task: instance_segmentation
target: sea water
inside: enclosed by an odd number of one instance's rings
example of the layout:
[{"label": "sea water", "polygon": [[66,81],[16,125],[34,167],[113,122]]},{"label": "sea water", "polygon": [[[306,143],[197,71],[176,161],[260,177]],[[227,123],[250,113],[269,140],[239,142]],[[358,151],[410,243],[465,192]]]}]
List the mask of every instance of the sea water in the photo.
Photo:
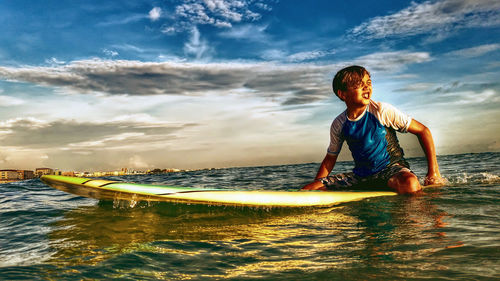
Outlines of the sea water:
[{"label": "sea water", "polygon": [[[447,187],[428,189],[420,196],[397,196],[373,198],[322,208],[265,209],[242,207],[201,206],[166,203],[124,202],[106,202],[75,196],[46,186],[37,179],[0,185],[0,280],[9,280],[273,280],[500,280],[500,152],[438,156],[442,174],[450,181]],[[208,170],[165,174],[113,177],[108,179],[146,183],[209,188],[234,188],[250,190],[287,190],[299,188],[310,181],[320,164],[309,164]],[[426,166],[424,157],[408,159],[418,176],[425,176]],[[341,161],[334,171],[346,171],[352,168],[351,163]]]}]

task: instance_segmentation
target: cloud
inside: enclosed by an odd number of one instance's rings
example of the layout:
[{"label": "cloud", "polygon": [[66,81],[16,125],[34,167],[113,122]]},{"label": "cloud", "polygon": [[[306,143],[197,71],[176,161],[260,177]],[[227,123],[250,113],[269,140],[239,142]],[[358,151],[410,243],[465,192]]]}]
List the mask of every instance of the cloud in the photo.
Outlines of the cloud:
[{"label": "cloud", "polygon": [[469,104],[488,103],[496,103],[500,102],[500,96],[498,92],[494,90],[490,89],[477,93],[466,93],[462,95],[460,95],[462,99],[457,99],[456,103],[458,104],[465,105]]},{"label": "cloud", "polygon": [[247,80],[243,87],[252,89],[264,97],[269,97],[281,102],[282,105],[290,105],[311,103],[329,97],[331,93],[329,80],[332,79],[326,74],[331,70],[329,67],[315,66],[295,66],[290,68],[278,67],[278,69],[255,73],[255,76]]},{"label": "cloud", "polygon": [[143,14],[131,14],[133,15],[125,16],[121,15],[107,20],[98,24],[96,26],[103,27],[117,25],[123,25],[140,21],[150,17]]},{"label": "cloud", "polygon": [[216,90],[231,89],[240,87],[248,69],[255,68],[255,66],[214,64],[208,65],[203,64],[173,63],[169,62],[161,63],[115,60],[85,60],[83,61],[76,61],[60,67],[22,67],[18,68],[0,67],[0,76],[10,80],[30,82],[44,86],[63,87],[84,93],[98,92],[113,95],[196,95],[208,90]]},{"label": "cloud", "polygon": [[436,93],[446,93],[461,92],[466,91],[473,92],[484,91],[492,89],[500,92],[500,82],[496,82],[488,83],[484,82],[466,83],[458,81],[452,81],[452,82],[438,86],[431,92]]},{"label": "cloud", "polygon": [[330,89],[327,87],[321,87],[323,88],[311,89],[307,89],[301,90],[294,92],[293,96],[289,98],[282,103],[284,105],[297,105],[308,104],[325,99],[325,94],[331,95]]},{"label": "cloud", "polygon": [[[163,62],[146,62],[119,60],[89,60],[75,61],[58,67],[0,67],[0,77],[10,80],[28,82],[44,86],[55,87],[63,87],[72,91],[83,93],[101,93],[107,95],[124,95],[137,96],[160,95],[226,95],[231,93],[250,92],[256,97],[271,98],[289,105],[294,100],[306,104],[309,96],[311,102],[317,101],[319,97],[327,98],[330,94],[330,82],[333,72],[347,65],[356,63],[365,65],[370,71],[397,72],[411,64],[427,62],[431,59],[428,53],[399,51],[393,52],[375,53],[361,57],[349,62],[326,65],[303,64],[247,63],[185,63]],[[199,45],[193,44],[189,50],[195,55],[202,56],[203,52],[203,43]],[[290,97],[294,98],[287,101]]]},{"label": "cloud", "polygon": [[162,12],[161,8],[157,7],[154,7],[149,13],[149,19],[152,21],[157,21],[161,16]]},{"label": "cloud", "polygon": [[159,144],[161,146],[167,145],[169,140],[176,139],[176,133],[184,129],[196,125],[191,123],[183,124],[175,124],[164,122],[115,121],[97,122],[79,122],[72,120],[61,120],[49,122],[32,118],[18,118],[0,122],[0,131],[4,132],[0,137],[3,147],[22,147],[25,149],[41,149],[54,148],[79,152],[83,151],[123,149],[132,149],[136,150],[151,149]]},{"label": "cloud", "polygon": [[0,164],[4,164],[4,165],[8,163],[9,163],[10,158],[9,157],[4,155],[5,154],[0,153]]},{"label": "cloud", "polygon": [[418,52],[398,51],[393,52],[383,52],[375,53],[363,56],[358,58],[354,60],[354,64],[364,65],[370,71],[390,71],[395,72],[400,70],[406,66],[410,64],[421,63],[427,62],[432,60],[430,54],[426,52]]},{"label": "cloud", "polygon": [[128,159],[128,163],[127,167],[129,167],[139,169],[149,168],[153,166],[147,163],[146,163],[144,159],[138,155],[133,155]]},{"label": "cloud", "polygon": [[480,104],[483,106],[497,106],[498,103],[500,103],[500,92],[493,89],[487,89],[479,92],[477,91],[465,91],[463,90],[455,92],[443,93],[436,98],[438,103],[449,105],[473,105]]},{"label": "cloud", "polygon": [[26,102],[23,100],[15,97],[0,95],[0,107],[4,107],[20,105],[24,104]]},{"label": "cloud", "polygon": [[66,63],[65,61],[61,61],[56,58],[52,57],[53,58],[47,59],[46,58],[45,63],[51,65],[55,66],[58,65],[62,65]]},{"label": "cloud", "polygon": [[488,53],[496,51],[500,49],[500,44],[485,44],[487,45],[483,45],[470,48],[462,49],[450,52],[445,55],[452,57],[469,58],[479,57]]},{"label": "cloud", "polygon": [[107,49],[103,49],[102,51],[106,56],[110,57],[114,57],[119,55],[119,53],[115,51]]},{"label": "cloud", "polygon": [[244,25],[236,26],[224,31],[218,34],[222,37],[236,39],[240,40],[253,41],[260,42],[269,40],[269,36],[265,32],[268,26],[266,25],[258,25],[246,24]]},{"label": "cloud", "polygon": [[208,58],[213,54],[214,50],[208,44],[205,40],[201,39],[201,36],[199,30],[195,27],[192,28],[190,40],[184,44],[184,51],[186,55],[194,55],[197,60],[199,60],[203,58]]},{"label": "cloud", "polygon": [[323,51],[319,50],[314,50],[316,51],[308,51],[296,53],[291,55],[287,56],[287,61],[294,62],[298,62],[316,59],[330,55],[334,54],[337,52],[334,50]]},{"label": "cloud", "polygon": [[413,2],[409,7],[393,14],[386,16],[375,17],[349,31],[351,36],[367,39],[377,39],[391,37],[405,37],[423,34],[431,34],[435,37],[434,41],[441,40],[457,30],[476,27],[491,27],[500,25],[500,2],[496,0],[484,0],[480,1],[470,0],[445,0],[443,1],[428,1],[421,3],[417,3]]},{"label": "cloud", "polygon": [[262,52],[261,57],[266,60],[269,61],[269,60],[274,61],[282,61],[286,59],[287,55],[288,54],[284,51],[279,49],[267,49]]},{"label": "cloud", "polygon": [[296,63],[300,62],[316,60],[323,57],[335,54],[337,52],[334,50],[327,50],[325,51],[321,50],[317,50],[300,52],[292,54],[289,54],[282,50],[278,49],[269,49],[262,52],[261,57],[266,60],[279,61],[289,63]]},{"label": "cloud", "polygon": [[335,54],[337,52],[334,50],[320,50],[306,51],[290,54],[289,54],[284,51],[280,49],[268,49],[262,52],[261,57],[266,60],[279,61],[289,63],[298,63],[300,62],[316,60],[323,57]]},{"label": "cloud", "polygon": [[185,0],[180,5],[176,5],[170,22],[164,24],[162,31],[167,34],[172,34],[191,30],[193,26],[202,25],[208,25],[221,28],[226,28],[233,27],[234,23],[253,22],[261,18],[261,14],[255,11],[261,10],[270,11],[270,7],[261,3],[249,0],[241,0],[237,1],[225,0],[205,0],[201,1],[193,0]]},{"label": "cloud", "polygon": [[409,91],[420,92],[421,96],[425,99],[427,105],[425,109],[429,110],[428,104],[439,107],[442,105],[455,105],[460,106],[464,105],[468,106],[479,105],[482,107],[481,112],[486,112],[490,110],[496,110],[500,102],[500,82],[476,82],[450,81],[452,82],[441,84],[419,83],[409,85],[403,88],[395,90],[395,92],[404,92]]},{"label": "cloud", "polygon": [[413,83],[415,84],[411,84],[407,85],[404,87],[394,90],[394,92],[413,92],[418,91],[416,92],[424,91],[428,90],[434,86],[434,84],[432,83]]},{"label": "cloud", "polygon": [[112,48],[118,49],[122,51],[127,51],[131,52],[142,53],[146,52],[146,50],[142,48],[129,44],[116,44],[111,46],[114,47]]}]

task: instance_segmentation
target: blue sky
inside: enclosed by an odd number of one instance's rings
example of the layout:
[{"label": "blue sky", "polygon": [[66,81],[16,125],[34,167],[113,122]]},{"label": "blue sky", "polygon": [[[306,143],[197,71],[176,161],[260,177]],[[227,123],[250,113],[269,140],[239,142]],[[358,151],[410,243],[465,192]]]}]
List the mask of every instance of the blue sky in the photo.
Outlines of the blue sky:
[{"label": "blue sky", "polygon": [[[393,1],[265,1],[258,0],[154,1],[24,1],[0,1],[0,168],[33,168],[45,166],[67,170],[110,170],[122,168],[145,169],[160,167],[194,168],[320,162],[326,151],[330,123],[345,107],[331,92],[331,78],[340,68],[353,64],[365,65],[372,75],[375,100],[389,102],[429,127],[433,133],[439,154],[491,151],[499,151],[500,59],[500,2],[491,0]],[[408,156],[422,155],[416,137],[401,134],[400,139]],[[341,159],[350,159],[345,148]]]}]

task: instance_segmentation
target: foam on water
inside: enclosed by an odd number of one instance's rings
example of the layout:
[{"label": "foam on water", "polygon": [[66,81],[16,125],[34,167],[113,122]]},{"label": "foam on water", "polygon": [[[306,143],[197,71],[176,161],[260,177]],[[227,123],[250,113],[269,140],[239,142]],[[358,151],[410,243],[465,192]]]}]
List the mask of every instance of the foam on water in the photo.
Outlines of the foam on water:
[{"label": "foam on water", "polygon": [[452,184],[496,184],[500,183],[500,176],[486,172],[474,173],[471,174],[464,172],[460,174],[448,177],[447,180]]}]

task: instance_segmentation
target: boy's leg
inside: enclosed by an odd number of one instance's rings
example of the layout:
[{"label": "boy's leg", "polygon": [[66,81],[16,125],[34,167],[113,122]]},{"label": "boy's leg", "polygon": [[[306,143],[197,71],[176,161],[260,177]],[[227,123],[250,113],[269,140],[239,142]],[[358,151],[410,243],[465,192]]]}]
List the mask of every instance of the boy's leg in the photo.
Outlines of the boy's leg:
[{"label": "boy's leg", "polygon": [[396,174],[389,179],[387,183],[389,187],[393,189],[400,194],[412,194],[417,192],[421,190],[422,188],[416,175],[411,172],[404,171]]},{"label": "boy's leg", "polygon": [[318,179],[311,183],[303,187],[302,189],[307,190],[333,190],[346,189],[354,186],[359,183],[359,178],[351,172],[347,172],[349,173],[344,173],[333,175]]},{"label": "boy's leg", "polygon": [[418,178],[409,168],[403,165],[399,164],[395,164],[387,168],[383,172],[388,179],[387,182],[388,187],[394,190],[400,194],[412,194],[418,192],[423,188],[420,185]]},{"label": "boy's leg", "polygon": [[364,187],[365,188],[375,187],[380,188],[385,185],[390,188],[401,194],[410,194],[415,193],[421,190],[421,187],[417,177],[406,165],[397,163],[386,168],[375,175],[365,178],[359,178],[351,172],[334,175],[319,179],[303,187],[304,190],[334,190]]}]

